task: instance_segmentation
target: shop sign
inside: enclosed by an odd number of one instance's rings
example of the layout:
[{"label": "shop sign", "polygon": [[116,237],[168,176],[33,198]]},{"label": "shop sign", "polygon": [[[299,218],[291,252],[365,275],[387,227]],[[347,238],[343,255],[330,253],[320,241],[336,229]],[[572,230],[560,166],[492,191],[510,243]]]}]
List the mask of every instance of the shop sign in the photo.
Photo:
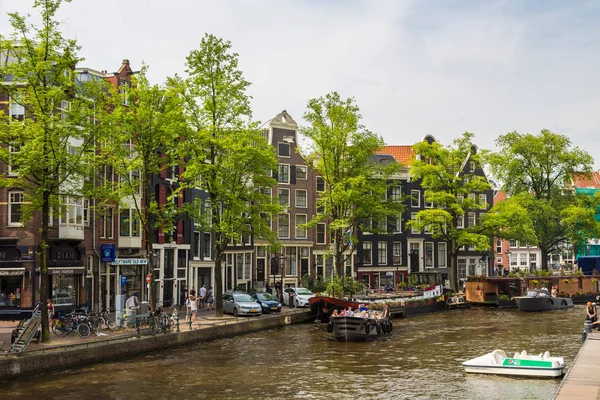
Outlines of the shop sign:
[{"label": "shop sign", "polygon": [[21,259],[21,255],[20,251],[16,248],[15,247],[1,246],[0,249],[0,262],[5,261],[17,261]]},{"label": "shop sign", "polygon": [[114,265],[146,265],[148,264],[148,260],[144,258],[130,258],[126,259],[114,259],[113,264]]},{"label": "shop sign", "polygon": [[21,270],[12,270],[2,269],[4,270],[0,270],[0,276],[19,276],[24,275],[24,270],[20,269]]},{"label": "shop sign", "polygon": [[116,250],[114,249],[116,248],[115,244],[101,244],[101,262],[113,262],[115,259]]},{"label": "shop sign", "polygon": [[48,262],[48,266],[67,267],[73,267],[77,266],[81,264],[81,254],[79,249],[67,246],[52,246],[50,249],[50,256]]},{"label": "shop sign", "polygon": [[70,275],[83,272],[82,270],[66,269],[50,269],[49,272],[51,272],[53,274],[57,274]]}]

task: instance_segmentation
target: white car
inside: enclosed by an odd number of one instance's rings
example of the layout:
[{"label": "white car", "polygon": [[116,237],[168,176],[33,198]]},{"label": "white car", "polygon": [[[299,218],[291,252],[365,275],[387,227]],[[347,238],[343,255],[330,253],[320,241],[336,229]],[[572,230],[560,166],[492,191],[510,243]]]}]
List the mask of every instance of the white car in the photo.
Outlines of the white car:
[{"label": "white car", "polygon": [[295,287],[297,288],[286,288],[283,293],[283,304],[289,307],[289,303],[290,293],[294,294],[293,295],[294,301],[294,305],[297,307],[307,307],[309,304],[308,300],[313,297],[315,297],[315,294],[309,290],[305,288]]}]

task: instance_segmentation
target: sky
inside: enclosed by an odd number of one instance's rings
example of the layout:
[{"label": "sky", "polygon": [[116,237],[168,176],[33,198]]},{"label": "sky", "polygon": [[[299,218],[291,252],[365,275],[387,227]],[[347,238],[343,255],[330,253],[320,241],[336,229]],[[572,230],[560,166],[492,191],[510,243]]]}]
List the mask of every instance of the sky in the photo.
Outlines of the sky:
[{"label": "sky", "polygon": [[[147,63],[151,81],[160,84],[168,77],[185,71],[185,58],[191,50],[197,49],[204,34],[209,33],[230,41],[234,51],[239,54],[239,66],[250,83],[254,119],[265,122],[285,109],[302,126],[308,100],[337,90],[343,98],[354,97],[363,117],[362,122],[368,129],[381,135],[388,145],[410,145],[430,134],[446,145],[466,131],[475,133],[475,142],[480,148],[494,150],[497,136],[513,131],[536,134],[545,128],[568,136],[573,144],[589,152],[595,160],[594,169],[600,168],[600,1],[594,0],[422,0],[320,0],[212,0],[173,0],[168,2],[155,0],[74,0],[62,5],[58,15],[64,36],[78,40],[84,60],[80,65],[98,70],[117,71],[123,59],[129,59],[134,70]],[[7,12],[30,13],[35,23],[37,12],[32,8],[33,0],[0,0],[0,34],[10,34]]]}]

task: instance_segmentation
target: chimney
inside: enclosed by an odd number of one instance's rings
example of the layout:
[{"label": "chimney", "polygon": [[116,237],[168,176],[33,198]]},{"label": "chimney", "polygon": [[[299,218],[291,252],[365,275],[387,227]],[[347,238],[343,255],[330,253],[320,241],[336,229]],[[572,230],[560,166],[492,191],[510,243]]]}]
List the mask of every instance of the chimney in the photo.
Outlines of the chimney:
[{"label": "chimney", "polygon": [[123,59],[122,64],[125,65],[129,65],[129,60],[127,59]]}]

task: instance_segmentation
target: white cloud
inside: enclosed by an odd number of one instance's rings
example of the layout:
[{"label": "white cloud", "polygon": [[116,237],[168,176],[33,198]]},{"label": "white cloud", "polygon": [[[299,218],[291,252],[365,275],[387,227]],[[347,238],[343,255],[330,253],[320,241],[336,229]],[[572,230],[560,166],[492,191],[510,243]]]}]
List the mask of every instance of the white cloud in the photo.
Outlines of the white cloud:
[{"label": "white cloud", "polygon": [[[595,1],[549,2],[473,1],[275,1],[160,1],[76,0],[63,6],[59,14],[65,35],[79,39],[86,66],[98,69],[117,70],[123,58],[129,58],[135,69],[144,61],[150,65],[150,78],[160,84],[167,76],[184,70],[185,56],[198,45],[205,31],[232,41],[234,50],[240,54],[240,67],[250,82],[255,118],[265,121],[285,108],[299,123],[309,98],[323,95],[337,89],[342,96],[355,96],[360,107],[367,127],[383,136],[388,144],[410,144],[429,132],[446,144],[466,130],[473,132],[480,147],[491,148],[497,135],[514,130],[533,133],[548,128],[570,136],[574,143],[590,152],[600,168],[599,108],[600,77],[596,69],[600,62],[600,4]],[[0,29],[7,34],[6,12],[14,10],[31,12],[32,1],[2,0],[0,4]]]}]

